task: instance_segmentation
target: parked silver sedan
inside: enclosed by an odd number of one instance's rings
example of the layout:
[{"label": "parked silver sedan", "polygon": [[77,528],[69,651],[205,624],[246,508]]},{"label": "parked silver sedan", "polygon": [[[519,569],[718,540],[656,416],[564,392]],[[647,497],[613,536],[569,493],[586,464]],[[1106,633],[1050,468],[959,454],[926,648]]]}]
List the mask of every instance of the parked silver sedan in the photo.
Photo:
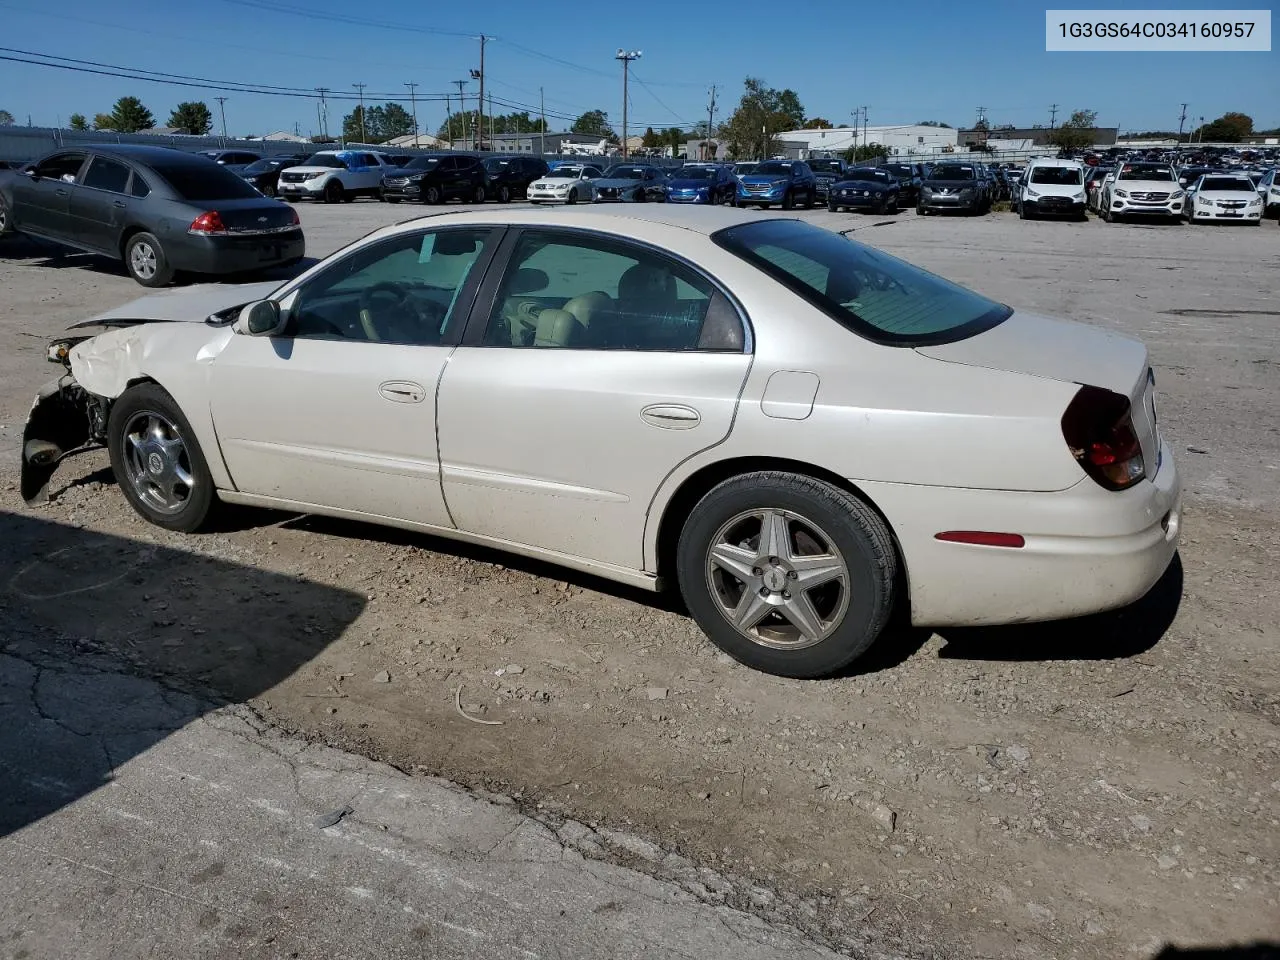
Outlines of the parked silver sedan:
[{"label": "parked silver sedan", "polygon": [[1172,561],[1180,527],[1179,478],[1155,419],[1154,380],[1144,345],[1091,327],[1021,313],[842,236],[798,220],[712,207],[630,206],[559,211],[486,209],[415,220],[378,230],[281,286],[203,287],[141,300],[91,320],[50,348],[69,369],[37,398],[24,437],[22,493],[36,501],[64,455],[89,444],[106,444],[122,493],[146,520],[176,531],[198,530],[222,501],[362,519],[485,544],[652,590],[674,585],[710,640],[742,662],[783,676],[810,677],[835,672],[867,652],[898,607],[917,625],[975,625],[1064,617],[1117,607],[1143,596]]}]

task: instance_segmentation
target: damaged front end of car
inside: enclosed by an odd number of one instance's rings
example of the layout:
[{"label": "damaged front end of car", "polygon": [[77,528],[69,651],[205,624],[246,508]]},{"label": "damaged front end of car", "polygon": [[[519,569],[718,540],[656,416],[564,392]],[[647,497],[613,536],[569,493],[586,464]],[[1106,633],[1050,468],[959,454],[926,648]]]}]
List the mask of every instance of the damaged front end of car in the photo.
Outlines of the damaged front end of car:
[{"label": "damaged front end of car", "polygon": [[70,456],[105,445],[110,401],[86,391],[77,381],[70,368],[70,349],[89,337],[70,337],[55,341],[49,345],[48,360],[64,367],[66,372],[46,385],[38,392],[29,414],[23,436],[20,489],[26,504],[31,505],[47,500],[49,483],[60,464]]}]

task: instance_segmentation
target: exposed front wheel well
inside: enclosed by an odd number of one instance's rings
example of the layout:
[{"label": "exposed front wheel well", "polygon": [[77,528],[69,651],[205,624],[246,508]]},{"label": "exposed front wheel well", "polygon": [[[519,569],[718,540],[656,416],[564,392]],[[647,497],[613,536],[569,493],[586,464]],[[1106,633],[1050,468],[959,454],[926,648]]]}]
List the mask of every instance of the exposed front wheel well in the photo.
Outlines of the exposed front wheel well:
[{"label": "exposed front wheel well", "polygon": [[722,461],[706,466],[683,481],[665,507],[659,524],[657,543],[657,575],[667,588],[674,586],[679,539],[686,520],[695,506],[712,488],[734,476],[760,471],[784,471],[826,482],[857,497],[880,516],[889,531],[898,561],[898,596],[903,604],[909,603],[909,591],[905,557],[892,524],[882,510],[854,484],[832,472],[800,461],[773,457],[743,457]]}]

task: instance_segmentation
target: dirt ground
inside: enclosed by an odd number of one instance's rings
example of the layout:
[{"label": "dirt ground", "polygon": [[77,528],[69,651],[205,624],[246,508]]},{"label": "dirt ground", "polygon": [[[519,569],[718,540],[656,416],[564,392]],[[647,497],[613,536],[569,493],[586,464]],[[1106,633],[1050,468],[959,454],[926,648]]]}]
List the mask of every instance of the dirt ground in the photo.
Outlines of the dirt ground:
[{"label": "dirt ground", "polygon": [[[621,825],[740,882],[700,892],[797,925],[854,956],[1154,958],[1168,943],[1190,948],[1280,939],[1280,527],[1280,230],[1022,222],[1011,216],[876,219],[815,213],[807,215],[1013,305],[1108,326],[1146,340],[1156,366],[1161,418],[1188,488],[1181,556],[1148,598],[1117,614],[1059,623],[935,634],[898,627],[849,675],[811,683],[760,676],[718,655],[676,603],[534,562],[361,524],[261,512],[236,512],[220,532],[181,538],[142,523],[115,489],[104,455],[90,454],[62,467],[50,503],[30,511],[17,496],[17,453],[29,397],[56,370],[42,361],[45,341],[71,321],[136,297],[141,291],[110,264],[12,240],[0,245],[0,550],[15,570],[0,599],[64,638],[121,652],[146,672],[184,676],[251,706],[275,725],[406,768],[506,794],[554,823],[568,817],[598,829]],[[312,253],[322,255],[405,211],[365,203],[301,209]],[[284,588],[258,593],[202,577],[199,558],[227,559],[301,583],[338,587],[303,607]],[[20,517],[78,529],[74,548],[4,535]],[[182,570],[148,562],[155,546],[193,554]],[[607,851],[600,855],[632,857],[660,874],[663,860],[651,851]],[[129,539],[137,550],[105,546],[95,531]]]}]

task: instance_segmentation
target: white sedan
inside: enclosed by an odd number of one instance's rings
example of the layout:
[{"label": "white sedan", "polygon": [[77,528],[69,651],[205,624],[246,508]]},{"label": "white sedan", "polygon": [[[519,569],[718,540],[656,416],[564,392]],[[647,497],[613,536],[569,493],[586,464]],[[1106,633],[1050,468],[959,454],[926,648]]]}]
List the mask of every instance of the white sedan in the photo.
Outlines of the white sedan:
[{"label": "white sedan", "polygon": [[581,164],[561,164],[553,169],[545,176],[535,181],[530,185],[527,195],[532,204],[551,203],[564,203],[569,204],[594,202],[595,196],[592,181],[602,178],[603,172],[599,167]]},{"label": "white sedan", "polygon": [[105,443],[123,495],[147,521],[178,531],[200,529],[221,501],[353,518],[501,548],[654,591],[675,584],[702,630],[728,654],[758,669],[799,678],[831,674],[866,653],[900,604],[917,626],[993,624],[1070,617],[1134,602],[1160,578],[1176,552],[1180,521],[1179,479],[1156,424],[1153,377],[1144,345],[1099,329],[1015,311],[883,253],[802,221],[727,209],[656,206],[563,211],[477,209],[381,228],[279,287],[200,287],[143,299],[93,320],[50,348],[69,370],[38,397],[24,435],[23,496],[37,500],[66,452]]},{"label": "white sedan", "polygon": [[1189,223],[1203,223],[1215,221],[1248,223],[1255,226],[1259,225],[1263,214],[1264,200],[1253,180],[1244,174],[1204,174],[1187,191],[1186,217]]}]

